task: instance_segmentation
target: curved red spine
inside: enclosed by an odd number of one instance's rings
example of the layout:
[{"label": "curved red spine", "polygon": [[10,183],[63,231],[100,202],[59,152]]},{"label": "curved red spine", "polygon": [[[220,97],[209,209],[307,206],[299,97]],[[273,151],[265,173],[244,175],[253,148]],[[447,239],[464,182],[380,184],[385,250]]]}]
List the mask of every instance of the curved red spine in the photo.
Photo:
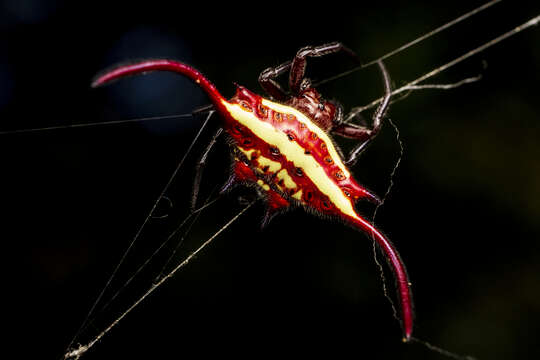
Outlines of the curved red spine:
[{"label": "curved red spine", "polygon": [[397,288],[401,307],[402,319],[402,327],[404,335],[403,341],[407,342],[411,340],[414,319],[413,302],[411,288],[411,284],[404,264],[398,252],[392,243],[372,225],[361,217],[355,218],[350,218],[353,223],[364,232],[373,237],[378,245],[384,253],[392,268],[397,284]]},{"label": "curved red spine", "polygon": [[121,65],[115,68],[106,71],[96,77],[91,84],[92,87],[98,87],[123,77],[144,73],[155,71],[168,71],[177,73],[185,76],[192,80],[206,92],[214,106],[223,113],[225,110],[221,102],[225,100],[216,88],[201,72],[186,64],[177,61],[165,59],[151,59],[129,64]]}]

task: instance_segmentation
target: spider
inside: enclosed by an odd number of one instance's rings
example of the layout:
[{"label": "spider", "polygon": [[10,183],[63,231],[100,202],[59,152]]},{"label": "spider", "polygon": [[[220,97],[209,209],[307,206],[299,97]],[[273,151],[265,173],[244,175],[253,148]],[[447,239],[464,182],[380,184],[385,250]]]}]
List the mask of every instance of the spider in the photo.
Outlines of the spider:
[{"label": "spider", "polygon": [[[305,76],[307,59],[342,52],[359,62],[357,55],[338,41],[318,46],[310,46],[300,49],[292,60],[275,67],[264,70],[259,77],[259,84],[271,98],[264,98],[236,84],[236,94],[227,101],[209,80],[193,67],[178,61],[163,59],[152,59],[115,67],[97,76],[92,85],[97,87],[125,76],[155,71],[171,71],[188,77],[204,90],[210,99],[213,111],[220,115],[222,126],[217,131],[201,157],[196,170],[191,203],[193,208],[196,202],[203,170],[209,153],[219,136],[226,132],[230,141],[232,169],[230,177],[221,190],[222,194],[239,184],[254,187],[264,200],[267,208],[262,225],[267,224],[273,216],[294,206],[300,206],[318,215],[336,218],[355,228],[372,236],[385,255],[395,276],[400,304],[403,341],[411,340],[413,325],[413,307],[411,286],[404,264],[392,243],[378,230],[355,211],[355,202],[361,199],[379,203],[378,197],[357,183],[349,170],[379,131],[390,102],[391,92],[390,76],[381,60],[377,62],[383,80],[384,98],[372,117],[372,127],[359,126],[345,121],[354,118],[354,114],[344,116],[343,107],[336,101],[325,100]],[[357,140],[357,144],[345,160],[329,134],[334,134]],[[290,95],[279,85],[276,79],[285,72],[289,73],[288,83]]]}]

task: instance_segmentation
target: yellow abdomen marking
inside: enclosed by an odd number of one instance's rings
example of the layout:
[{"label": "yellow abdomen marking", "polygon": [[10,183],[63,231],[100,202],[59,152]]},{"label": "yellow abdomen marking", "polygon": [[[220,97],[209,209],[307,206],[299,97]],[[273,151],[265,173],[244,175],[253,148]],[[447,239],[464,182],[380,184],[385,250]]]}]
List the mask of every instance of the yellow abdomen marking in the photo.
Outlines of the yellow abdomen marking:
[{"label": "yellow abdomen marking", "polygon": [[316,125],[305,115],[301,112],[291,107],[277,103],[264,99],[262,99],[262,103],[270,109],[284,113],[291,114],[295,116],[297,120],[306,125],[309,130],[314,133],[326,144],[328,152],[334,162],[344,174],[346,178],[350,177],[348,170],[342,162],[340,157],[332,142],[326,133]]},{"label": "yellow abdomen marking", "polygon": [[264,168],[264,167],[268,166],[268,171],[272,173],[274,173],[281,169],[281,163],[271,160],[263,156],[259,156],[257,159],[258,164],[262,167]]},{"label": "yellow abdomen marking", "polygon": [[270,186],[263,181],[264,180],[259,179],[258,181],[257,179],[257,184],[262,187],[265,191],[269,191],[270,190]]},{"label": "yellow abdomen marking", "polygon": [[292,178],[288,173],[286,169],[283,169],[277,173],[276,176],[279,180],[283,180],[284,181],[283,184],[287,189],[294,189],[298,186],[297,185],[293,180]]},{"label": "yellow abdomen marking", "polygon": [[[352,217],[357,218],[356,213],[349,198],[345,197],[340,187],[328,177],[324,169],[313,157],[305,154],[305,150],[295,141],[291,141],[285,133],[277,129],[267,122],[261,120],[251,112],[245,111],[239,104],[233,104],[223,101],[223,105],[234,119],[247,128],[256,136],[264,141],[270,146],[277,147],[286,159],[293,162],[295,166],[300,167],[318,189],[329,198],[332,202],[342,213]],[[335,162],[343,172],[346,177],[351,176],[343,164],[335,148],[326,133],[316,126],[304,115],[298,111],[290,107],[274,103],[270,101],[263,99],[263,104],[268,107],[287,114],[291,113],[306,124],[310,130],[317,134],[321,140],[325,141],[327,145],[329,154],[333,157]]]},{"label": "yellow abdomen marking", "polygon": [[302,199],[302,196],[303,192],[304,191],[300,190],[299,191],[292,195],[291,197],[297,199],[299,201],[303,200]]},{"label": "yellow abdomen marking", "polygon": [[256,149],[247,150],[237,145],[237,147],[240,151],[244,153],[249,160],[254,160],[253,154],[254,152],[259,156],[255,156],[259,166],[257,169],[263,172],[263,168],[267,167],[267,171],[272,172],[270,173],[275,173],[281,169],[281,163],[272,160],[260,155],[260,152],[255,150]]}]

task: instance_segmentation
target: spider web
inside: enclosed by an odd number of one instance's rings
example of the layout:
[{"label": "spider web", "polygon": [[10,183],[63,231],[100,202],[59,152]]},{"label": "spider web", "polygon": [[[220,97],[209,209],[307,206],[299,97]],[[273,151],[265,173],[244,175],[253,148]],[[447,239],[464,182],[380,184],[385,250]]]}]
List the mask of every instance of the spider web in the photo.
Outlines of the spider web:
[{"label": "spider web", "polygon": [[[92,325],[92,316],[107,307],[125,287],[130,284],[132,279],[140,273],[147,265],[154,255],[151,255],[148,259],[122,287],[97,311],[98,306],[101,301],[110,281],[115,275],[148,221],[156,216],[155,212],[161,202],[168,199],[165,194],[168,187],[175,177],[180,168],[212,115],[210,112],[199,132],[179,163],[162,192],[155,202],[151,210],[115,269],[105,287],[98,296],[88,315],[66,350],[65,357],[78,358],[97,343],[129,313],[158,288],[186,265],[253,205],[253,201],[249,203],[211,236],[198,248],[171,270],[167,271],[162,270],[162,273],[150,288],[107,327],[89,342],[73,349],[79,339],[79,335]],[[393,93],[399,100],[414,91],[428,89],[439,89],[443,90],[455,88],[479,80],[481,75],[467,78],[451,84],[421,84],[422,82],[483,51],[489,47],[506,39],[526,29],[538,24],[540,16],[537,16],[498,37],[447,63],[397,89]],[[178,243],[182,245],[182,239],[186,237],[202,212],[202,210],[186,217],[175,231],[171,232],[164,243],[157,248],[156,253],[162,249],[168,241],[176,236],[180,238]],[[476,13],[478,8],[460,17],[458,21],[453,21],[387,54],[382,57],[364,65],[364,67],[379,60],[393,55],[440,31],[453,25]],[[390,176],[390,183],[383,198],[383,204],[394,185],[394,177],[403,156],[403,147],[396,125],[391,122],[397,132],[396,136],[400,144],[400,154]],[[164,117],[157,117],[114,121],[109,123],[122,123],[142,121],[151,121],[166,118],[185,117],[193,116],[189,114],[183,114]],[[67,127],[59,126],[37,129],[27,129],[5,132],[0,132],[0,134],[8,133],[53,130]],[[377,106],[380,98],[362,107],[356,108],[355,112],[360,113]],[[414,339],[435,350],[444,354],[445,351],[426,342]],[[93,124],[77,124],[68,126],[73,128],[97,125]],[[202,207],[208,207],[215,201],[208,198]],[[482,10],[500,1],[501,0],[490,2],[482,6]],[[374,223],[379,207],[374,210],[373,218]],[[346,76],[354,70],[335,77]],[[381,266],[378,260],[374,251],[375,261]],[[456,357],[449,352],[444,355]],[[381,273],[385,284],[384,274]],[[333,81],[333,78],[326,81]],[[395,308],[394,313],[397,319]],[[181,235],[178,231],[182,230]]]},{"label": "spider web", "polygon": [[[162,199],[166,199],[165,193],[188,155],[213,113],[209,112],[203,125],[174,172],[143,223],[125,252],[106,285],[98,297],[81,327],[69,345],[64,356],[66,358],[79,358],[97,343],[144,300],[201,252],[217,237],[246,212],[254,204],[255,200],[250,202],[182,261],[171,270],[160,275],[151,287],[108,326],[89,342],[74,348],[73,347],[80,333],[91,324],[91,318],[107,287],[128,254]],[[429,89],[447,90],[480,80],[482,75],[466,78],[452,84],[420,84],[424,81],[471,57],[500,42],[524,30],[537,24],[540,20],[539,15],[494,39],[437,68],[393,91],[394,96],[399,95],[400,97],[393,101],[401,100],[413,91]],[[166,241],[160,245],[156,251],[103,307],[107,307],[116,297],[147,264],[153,257],[177,232],[186,222],[191,221],[184,232],[180,237],[179,247],[201,212],[191,214],[184,219],[179,227],[169,235]],[[394,185],[394,179],[404,154],[404,147],[397,127],[394,122],[388,120],[396,132],[396,138],[400,147],[400,152],[389,177],[390,181],[381,203],[375,208],[372,218],[373,224],[381,205],[385,203]],[[383,291],[392,306],[394,317],[399,321],[397,311],[387,290],[383,267],[377,257],[376,245],[373,249],[374,260],[379,268],[383,284]],[[432,350],[452,358],[461,359],[472,359],[468,356],[460,356],[419,339],[413,337],[413,341],[421,343]],[[379,59],[387,58],[417,43],[419,39],[425,39],[448,27],[444,25],[438,30],[433,31],[385,55]],[[376,99],[372,103],[353,109],[353,114],[358,114],[377,106],[381,99]],[[116,123],[149,120],[156,120],[161,117],[134,119],[113,122]],[[321,81],[320,84],[347,75],[356,70],[349,71],[329,79]],[[16,132],[57,129],[57,126],[48,128],[20,130]],[[460,21],[477,12],[478,8],[460,17]],[[493,1],[482,6],[484,9],[499,1]],[[214,200],[207,199],[203,207],[209,206]],[[78,127],[89,126],[94,124],[71,125],[71,127]],[[169,117],[180,117],[191,116],[188,114],[174,115]],[[377,60],[367,63],[364,67],[376,62]],[[454,25],[457,21],[453,20],[450,24]]]}]

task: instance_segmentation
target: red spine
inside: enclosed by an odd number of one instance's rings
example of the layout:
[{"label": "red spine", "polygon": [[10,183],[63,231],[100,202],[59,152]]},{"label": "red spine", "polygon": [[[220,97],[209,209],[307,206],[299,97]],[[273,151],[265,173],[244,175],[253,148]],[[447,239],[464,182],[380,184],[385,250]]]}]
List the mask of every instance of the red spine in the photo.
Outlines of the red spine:
[{"label": "red spine", "polygon": [[365,233],[372,236],[379,247],[384,253],[387,260],[392,268],[396,280],[396,284],[400,303],[402,318],[402,327],[404,335],[403,341],[407,342],[410,341],[412,335],[414,318],[412,293],[411,290],[411,284],[404,264],[398,252],[390,241],[373,226],[359,216],[355,219],[351,219],[354,224]]},{"label": "red spine", "polygon": [[164,59],[151,59],[129,64],[122,65],[106,71],[96,77],[92,83],[92,87],[98,87],[123,77],[144,73],[155,71],[168,71],[177,73],[185,76],[192,80],[206,92],[214,106],[219,110],[223,110],[222,100],[225,100],[216,88],[201,72],[186,64],[177,61]]}]

